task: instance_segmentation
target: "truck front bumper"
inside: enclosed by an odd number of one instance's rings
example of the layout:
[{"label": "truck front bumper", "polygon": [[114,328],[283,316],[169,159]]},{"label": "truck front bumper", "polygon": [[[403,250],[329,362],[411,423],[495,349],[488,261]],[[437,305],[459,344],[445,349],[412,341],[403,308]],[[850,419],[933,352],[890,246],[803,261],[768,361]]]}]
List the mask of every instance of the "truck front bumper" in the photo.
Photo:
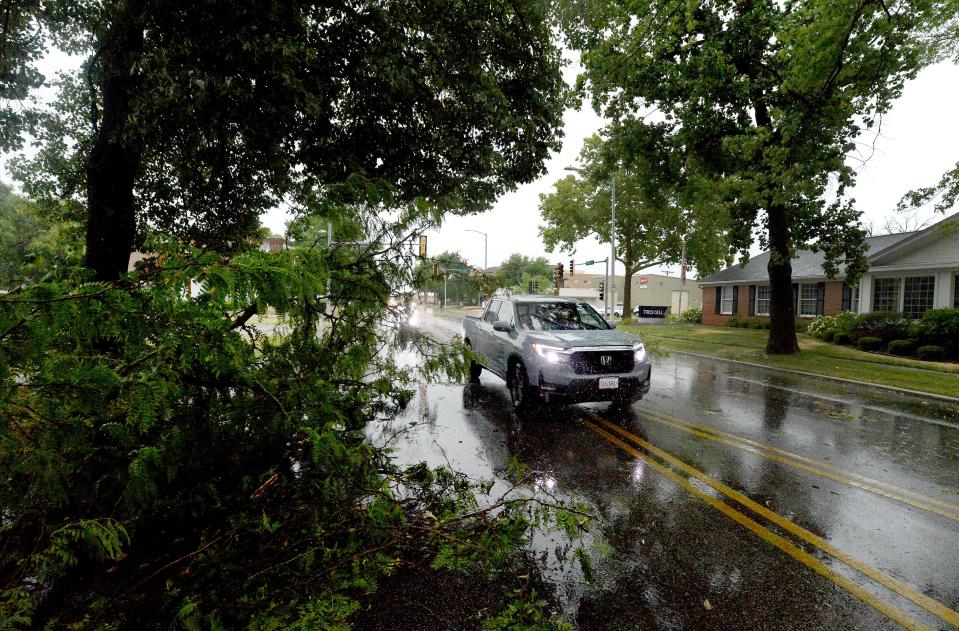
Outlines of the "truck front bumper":
[{"label": "truck front bumper", "polygon": [[[536,382],[539,393],[546,402],[569,403],[576,403],[621,400],[636,400],[647,394],[650,388],[651,368],[648,361],[636,366],[632,372],[619,374],[585,375],[549,374],[549,372],[540,371]],[[618,381],[618,387],[611,389],[599,389],[599,378],[616,377]]]}]

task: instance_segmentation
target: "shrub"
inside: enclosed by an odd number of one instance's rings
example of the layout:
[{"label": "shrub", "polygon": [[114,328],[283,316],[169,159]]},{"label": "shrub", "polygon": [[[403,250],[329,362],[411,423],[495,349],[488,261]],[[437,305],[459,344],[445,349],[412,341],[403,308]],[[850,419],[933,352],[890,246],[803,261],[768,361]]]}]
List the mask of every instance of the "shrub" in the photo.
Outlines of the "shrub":
[{"label": "shrub", "polygon": [[752,318],[746,321],[746,326],[751,329],[769,329],[771,325],[769,318]]},{"label": "shrub", "polygon": [[850,333],[842,332],[841,331],[836,333],[832,341],[838,345],[848,345],[852,343],[851,337]]},{"label": "shrub", "polygon": [[883,340],[878,337],[869,336],[859,337],[857,344],[858,348],[863,351],[876,351],[883,347]]},{"label": "shrub", "polygon": [[693,308],[681,312],[678,317],[680,321],[690,323],[702,323],[702,310],[697,308]]},{"label": "shrub", "polygon": [[795,325],[795,331],[799,333],[803,333],[807,332],[809,326],[809,322],[805,321],[797,321]]},{"label": "shrub", "polygon": [[913,354],[916,344],[915,340],[908,339],[906,340],[894,340],[888,343],[887,350],[890,354],[904,356]]},{"label": "shrub", "polygon": [[854,325],[859,315],[850,311],[843,311],[834,316],[835,328],[837,332],[843,332],[848,334],[852,333]]},{"label": "shrub", "polygon": [[821,339],[827,342],[831,342],[834,341],[835,336],[840,332],[834,329],[829,329],[822,335]]},{"label": "shrub", "polygon": [[907,339],[909,332],[909,321],[902,314],[894,312],[872,312],[857,316],[852,329],[852,337],[857,340],[864,337],[877,337],[884,343],[898,339]]},{"label": "shrub", "polygon": [[737,316],[733,316],[725,322],[725,326],[735,328],[743,326],[743,321]]},{"label": "shrub", "polygon": [[836,319],[832,316],[819,316],[809,324],[807,331],[809,335],[821,339],[825,339],[826,333],[837,330]]},{"label": "shrub", "polygon": [[959,309],[951,308],[935,309],[926,312],[921,320],[912,327],[918,340],[924,345],[942,346],[946,353],[954,356],[959,355]]},{"label": "shrub", "polygon": [[917,358],[928,361],[940,361],[945,359],[946,355],[946,351],[942,346],[934,345],[925,345],[918,348],[916,352]]}]

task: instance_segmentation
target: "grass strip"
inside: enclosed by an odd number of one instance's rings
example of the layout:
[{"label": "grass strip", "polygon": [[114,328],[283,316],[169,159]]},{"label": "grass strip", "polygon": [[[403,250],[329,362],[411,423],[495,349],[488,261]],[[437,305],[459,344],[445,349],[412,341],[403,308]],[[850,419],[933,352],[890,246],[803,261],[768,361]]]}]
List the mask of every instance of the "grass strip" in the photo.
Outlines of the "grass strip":
[{"label": "grass strip", "polygon": [[826,343],[804,334],[798,334],[801,353],[789,356],[766,356],[763,351],[769,331],[685,324],[665,325],[619,325],[622,329],[639,335],[664,349],[693,352],[714,357],[748,362],[779,369],[799,371],[923,392],[959,397],[959,365],[941,362],[927,362],[864,352],[851,348]]}]

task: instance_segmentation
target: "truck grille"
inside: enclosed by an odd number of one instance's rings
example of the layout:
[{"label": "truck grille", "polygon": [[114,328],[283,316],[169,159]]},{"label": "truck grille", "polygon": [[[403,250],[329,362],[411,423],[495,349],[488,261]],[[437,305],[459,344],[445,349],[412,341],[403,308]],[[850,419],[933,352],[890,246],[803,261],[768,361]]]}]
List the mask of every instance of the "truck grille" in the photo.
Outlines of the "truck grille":
[{"label": "truck grille", "polygon": [[[634,365],[634,350],[617,350],[599,351],[586,351],[574,352],[571,356],[570,363],[576,374],[606,374],[630,372]],[[609,357],[608,363],[604,365],[602,357]]]}]

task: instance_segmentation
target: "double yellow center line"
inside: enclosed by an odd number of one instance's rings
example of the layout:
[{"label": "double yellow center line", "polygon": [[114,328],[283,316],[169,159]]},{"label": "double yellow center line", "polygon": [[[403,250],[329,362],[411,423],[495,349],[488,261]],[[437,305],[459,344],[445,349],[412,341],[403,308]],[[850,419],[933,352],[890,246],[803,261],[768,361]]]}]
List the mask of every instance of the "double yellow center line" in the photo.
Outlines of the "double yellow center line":
[{"label": "double yellow center line", "polygon": [[[596,422],[585,420],[585,424],[589,429],[645,463],[677,484],[769,543],[773,545],[907,629],[929,631],[933,628],[917,620],[901,609],[874,594],[803,550],[786,538],[772,531],[724,501],[701,490],[689,481],[695,478],[759,516],[773,523],[800,540],[817,548],[959,629],[959,614],[908,585],[845,553],[819,537],[678,459],[625,429],[595,414]],[[688,476],[684,478],[677,470]]]},{"label": "double yellow center line", "polygon": [[758,455],[781,464],[835,481],[909,505],[947,518],[959,522],[959,503],[925,495],[887,482],[880,481],[828,463],[818,461],[710,427],[700,426],[660,412],[643,408],[641,412],[649,420],[678,429],[692,435]]}]

